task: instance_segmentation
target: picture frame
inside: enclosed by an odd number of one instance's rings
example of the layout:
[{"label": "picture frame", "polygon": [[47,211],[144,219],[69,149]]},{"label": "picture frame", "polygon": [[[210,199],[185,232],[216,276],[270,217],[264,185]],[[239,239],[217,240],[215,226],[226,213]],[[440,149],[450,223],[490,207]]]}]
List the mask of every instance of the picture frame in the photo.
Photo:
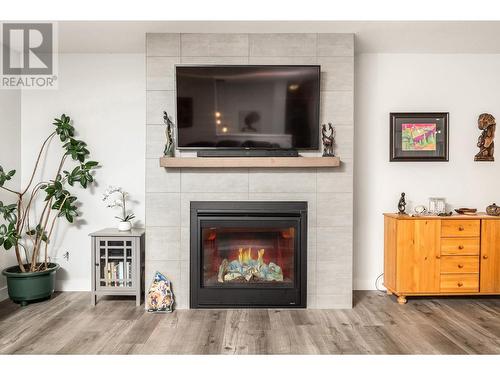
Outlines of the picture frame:
[{"label": "picture frame", "polygon": [[409,161],[435,161],[448,162],[449,158],[449,112],[414,112],[410,113],[402,112],[390,112],[390,162]]}]

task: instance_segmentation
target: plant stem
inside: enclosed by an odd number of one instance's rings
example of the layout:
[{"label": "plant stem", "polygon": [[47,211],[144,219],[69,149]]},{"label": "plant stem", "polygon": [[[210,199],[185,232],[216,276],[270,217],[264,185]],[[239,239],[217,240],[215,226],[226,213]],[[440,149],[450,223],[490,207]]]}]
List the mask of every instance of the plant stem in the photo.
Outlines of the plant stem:
[{"label": "plant stem", "polygon": [[[19,236],[20,232],[24,226],[25,218],[28,213],[28,208],[23,215],[22,212],[22,201],[24,194],[28,191],[33,181],[36,172],[38,168],[43,151],[49,141],[57,132],[53,132],[45,139],[41,147],[36,160],[34,168],[29,181],[25,189],[21,193],[15,192],[7,188],[3,187],[2,188],[19,196],[17,207],[18,212],[18,216],[16,226],[16,231]],[[21,272],[26,272],[23,262],[21,258],[19,247],[19,242],[15,247],[16,258]],[[28,256],[25,248],[25,256]],[[28,258],[26,260],[28,263]],[[31,205],[31,199],[30,202]]]},{"label": "plant stem", "polygon": [[[24,265],[21,258],[19,247],[19,242],[18,240],[15,246],[15,252],[17,261],[21,272],[26,272]],[[16,232],[19,236],[20,221],[19,212],[21,211],[22,203],[22,194],[20,194],[19,197],[17,204],[17,209],[18,215],[16,225]]]},{"label": "plant stem", "polygon": [[15,191],[8,188],[4,186],[0,186],[0,188],[9,192],[15,194],[19,196],[21,196],[21,193]]},{"label": "plant stem", "polygon": [[[47,240],[45,242],[44,256],[45,264],[45,269],[47,269],[48,257],[48,244],[52,235],[52,234],[57,217],[58,219],[58,214],[56,214],[53,218],[51,223],[50,230],[47,236]],[[58,212],[60,212],[63,207],[66,200],[67,200],[68,196],[67,195],[64,199]]]},{"label": "plant stem", "polygon": [[22,195],[24,195],[31,185],[32,183],[37,169],[42,155],[44,149],[49,140],[55,135],[56,135],[56,132],[53,132],[46,138],[42,145],[37,158],[33,171],[27,186],[21,194]]},{"label": "plant stem", "polygon": [[[38,256],[41,243],[41,238],[45,232],[50,215],[50,213],[52,202],[52,198],[47,201],[43,210],[40,218],[39,223],[41,230],[41,236],[36,238],[34,250],[32,256],[32,263],[36,264],[36,260]],[[64,154],[61,159],[54,181],[56,181],[61,171],[67,156],[68,155]],[[33,267],[33,264],[30,266]],[[45,221],[44,219],[45,216]]]},{"label": "plant stem", "polygon": [[[41,218],[40,223],[40,235],[36,237],[35,247],[32,256],[32,262],[31,267],[32,269],[36,265],[36,261],[38,257],[41,244],[43,235],[45,231],[50,215],[51,212],[50,207],[52,203],[52,197],[48,202],[49,210],[48,208],[47,213],[45,219]],[[43,221],[43,226],[42,224]]]},{"label": "plant stem", "polygon": [[28,230],[29,228],[29,219],[28,217],[30,208],[33,200],[36,195],[39,191],[41,185],[46,184],[46,182],[39,182],[33,189],[31,195],[23,215],[20,228],[21,231],[24,227],[25,222],[28,222]]},{"label": "plant stem", "polygon": [[68,155],[64,154],[59,165],[59,167],[56,174],[56,179],[57,177],[61,172],[63,166],[67,156]]},{"label": "plant stem", "polygon": [[123,216],[123,221],[126,221],[126,205],[125,192],[120,193],[122,194],[122,200]]}]

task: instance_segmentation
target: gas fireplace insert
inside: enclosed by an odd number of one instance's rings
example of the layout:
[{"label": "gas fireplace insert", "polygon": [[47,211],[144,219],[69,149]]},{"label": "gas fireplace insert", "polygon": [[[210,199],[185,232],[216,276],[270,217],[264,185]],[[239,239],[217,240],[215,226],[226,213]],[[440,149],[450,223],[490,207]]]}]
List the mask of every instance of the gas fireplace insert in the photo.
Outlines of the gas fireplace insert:
[{"label": "gas fireplace insert", "polygon": [[191,202],[191,229],[191,255],[190,304],[190,308],[269,307],[306,307],[307,202]]}]

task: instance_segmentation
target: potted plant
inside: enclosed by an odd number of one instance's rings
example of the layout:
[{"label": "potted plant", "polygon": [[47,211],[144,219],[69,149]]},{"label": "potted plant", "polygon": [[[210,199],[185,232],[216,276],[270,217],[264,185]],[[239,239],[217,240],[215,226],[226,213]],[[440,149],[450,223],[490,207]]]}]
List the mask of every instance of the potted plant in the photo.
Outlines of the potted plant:
[{"label": "potted plant", "polygon": [[[49,262],[48,249],[57,219],[63,218],[71,224],[79,214],[77,197],[68,190],[68,185],[72,187],[76,184],[85,189],[94,181],[93,172],[98,166],[98,162],[87,160],[90,153],[85,142],[75,138],[75,131],[70,117],[63,114],[60,118],[56,118],[53,123],[55,129],[44,141],[39,151],[33,170],[26,186],[18,192],[5,185],[16,174],[15,170],[6,171],[0,165],[0,188],[12,194],[16,202],[7,205],[0,201],[0,233],[0,246],[7,250],[14,249],[18,265],[3,269],[2,274],[6,276],[9,296],[13,301],[24,306],[31,301],[50,297],[54,291],[55,283],[55,274],[60,266],[55,263]],[[62,142],[62,156],[52,179],[35,182],[35,176],[49,142],[56,137]],[[68,160],[77,165],[69,171],[63,169]],[[37,202],[41,202],[41,207],[35,208]]]},{"label": "potted plant", "polygon": [[115,218],[119,219],[118,230],[121,231],[130,231],[132,227],[131,221],[136,217],[132,212],[127,213],[126,205],[129,194],[120,187],[109,186],[106,190],[103,195],[103,201],[107,203],[107,208],[113,208],[117,207],[121,209],[122,215],[120,216],[115,216]]}]

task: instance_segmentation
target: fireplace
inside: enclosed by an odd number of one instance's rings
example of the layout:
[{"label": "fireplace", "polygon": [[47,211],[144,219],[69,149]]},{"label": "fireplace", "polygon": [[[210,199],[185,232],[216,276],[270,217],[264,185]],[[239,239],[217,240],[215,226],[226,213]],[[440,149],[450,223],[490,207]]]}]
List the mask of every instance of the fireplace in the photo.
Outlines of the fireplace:
[{"label": "fireplace", "polygon": [[306,307],[307,202],[191,202],[190,221],[191,244],[190,265],[190,308],[267,307]]}]

